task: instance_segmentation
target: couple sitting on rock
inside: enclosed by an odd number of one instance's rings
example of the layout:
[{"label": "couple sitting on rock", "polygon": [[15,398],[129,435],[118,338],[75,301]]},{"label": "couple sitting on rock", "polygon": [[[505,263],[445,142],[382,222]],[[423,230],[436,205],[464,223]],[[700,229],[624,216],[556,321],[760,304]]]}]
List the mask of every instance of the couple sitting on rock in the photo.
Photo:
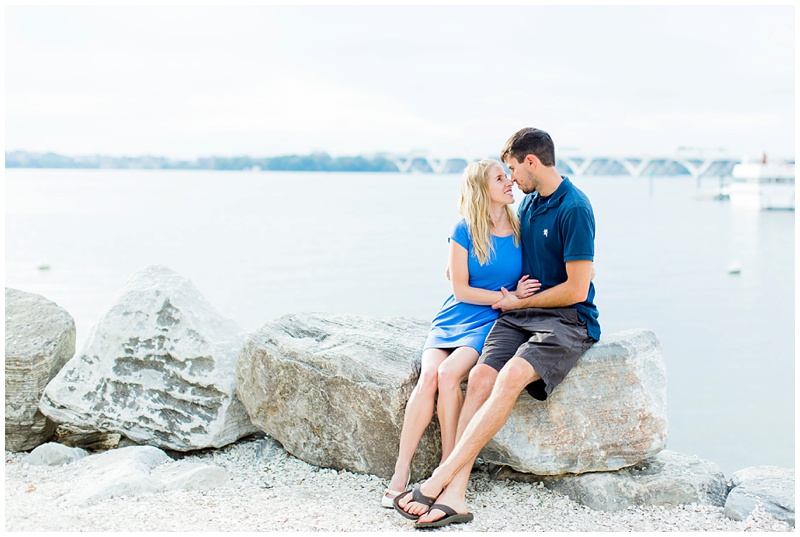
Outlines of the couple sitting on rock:
[{"label": "couple sitting on rock", "polygon": [[[464,496],[475,457],[507,420],[522,389],[538,400],[545,400],[583,354],[601,336],[594,303],[593,268],[595,224],[592,208],[586,196],[556,170],[553,139],[543,130],[525,128],[510,137],[500,157],[512,172],[509,178],[499,161],[485,160],[468,165],[463,176],[459,209],[463,219],[456,224],[449,238],[449,274],[453,292],[434,319],[423,351],[420,378],[407,403],[395,471],[381,504],[413,520],[419,529],[472,521]],[[431,476],[414,489],[403,492],[410,480],[411,459],[432,416],[437,390],[437,407],[442,439],[442,460]],[[514,182],[526,194],[516,216],[510,209]],[[467,394],[463,397],[460,384],[468,378]]]}]

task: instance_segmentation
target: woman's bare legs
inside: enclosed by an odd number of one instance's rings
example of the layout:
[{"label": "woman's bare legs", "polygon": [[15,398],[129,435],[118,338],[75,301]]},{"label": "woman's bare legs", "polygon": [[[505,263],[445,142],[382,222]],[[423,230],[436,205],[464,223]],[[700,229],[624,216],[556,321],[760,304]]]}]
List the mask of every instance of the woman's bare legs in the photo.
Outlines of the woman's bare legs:
[{"label": "woman's bare legs", "polygon": [[442,449],[442,462],[446,459],[455,446],[457,429],[460,415],[464,400],[461,384],[468,376],[470,371],[477,361],[479,356],[477,350],[469,347],[459,347],[450,354],[441,364],[438,369],[438,384],[437,415],[441,429]]},{"label": "woman's bare legs", "polygon": [[[479,356],[477,351],[468,347],[459,347],[439,366],[439,374],[438,378],[439,392],[437,406],[442,436],[442,462],[448,457],[455,447],[464,398],[460,385],[462,381],[469,377],[470,371],[476,363]],[[406,508],[407,512],[418,514],[426,512],[428,507],[414,502],[410,502],[410,507]]]},{"label": "woman's bare legs", "polygon": [[435,398],[438,387],[438,370],[440,366],[450,355],[450,350],[430,348],[424,351],[422,356],[420,377],[408,400],[405,411],[403,428],[401,433],[398,458],[395,466],[395,470],[388,488],[395,491],[403,491],[407,483],[410,470],[410,466],[413,455],[425,430],[432,418]]}]

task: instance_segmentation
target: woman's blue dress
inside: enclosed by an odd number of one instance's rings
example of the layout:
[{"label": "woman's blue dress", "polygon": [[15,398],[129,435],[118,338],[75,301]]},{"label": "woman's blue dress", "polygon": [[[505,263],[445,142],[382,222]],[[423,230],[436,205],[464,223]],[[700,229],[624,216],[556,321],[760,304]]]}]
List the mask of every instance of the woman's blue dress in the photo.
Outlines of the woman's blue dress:
[{"label": "woman's blue dress", "polygon": [[[481,353],[486,338],[500,312],[492,309],[490,305],[477,305],[460,302],[451,293],[432,322],[424,348],[442,348],[451,349],[465,346],[470,347]],[[469,286],[495,291],[503,287],[510,291],[515,290],[522,273],[522,247],[514,245],[514,235],[504,237],[492,236],[494,252],[487,265],[480,265],[474,251],[473,243],[466,221],[463,219],[454,226],[449,238],[465,248],[468,252]]]}]

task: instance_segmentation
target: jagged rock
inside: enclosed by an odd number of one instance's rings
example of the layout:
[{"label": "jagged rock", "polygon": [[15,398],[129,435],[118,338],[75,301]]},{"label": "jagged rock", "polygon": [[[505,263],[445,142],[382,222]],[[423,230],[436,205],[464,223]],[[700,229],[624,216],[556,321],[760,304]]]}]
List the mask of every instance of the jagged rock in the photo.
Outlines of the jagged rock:
[{"label": "jagged rock", "polygon": [[9,451],[27,451],[49,440],[56,425],[38,410],[38,405],[46,385],[75,353],[76,330],[74,320],[63,308],[39,295],[9,288],[5,288],[5,449]]},{"label": "jagged rock", "polygon": [[235,396],[235,368],[241,337],[235,323],[220,316],[189,281],[163,266],[153,266],[136,273],[118,294],[114,303],[92,330],[84,350],[69,362],[45,389],[40,406],[43,413],[55,421],[104,432],[118,433],[138,443],[182,451],[224,446],[256,431],[251,424],[244,408]]},{"label": "jagged rock", "polygon": [[31,465],[39,465],[58,466],[74,462],[90,454],[85,450],[80,448],[70,447],[54,442],[48,442],[37,447],[24,459],[24,463]]},{"label": "jagged rock", "polygon": [[667,438],[666,373],[659,341],[653,331],[638,329],[620,332],[604,338],[585,353],[565,379],[544,403],[537,401],[523,391],[506,423],[479,455],[487,462],[510,466],[520,472],[542,475],[610,471],[633,465],[656,454],[665,447]]},{"label": "jagged rock", "polygon": [[725,515],[734,520],[745,520],[754,510],[758,506],[776,519],[795,525],[795,477],[793,469],[770,466],[761,466],[748,468],[734,473],[731,482],[732,488],[725,503]]},{"label": "jagged rock", "polygon": [[[406,403],[419,375],[421,351],[428,329],[428,322],[400,318],[382,319],[345,315],[309,313],[300,315],[286,315],[270,322],[245,339],[237,367],[238,383],[237,392],[256,426],[283,445],[291,454],[314,465],[390,477],[394,470]],[[413,461],[411,474],[417,478],[427,476],[440,460],[440,443],[438,427],[434,424],[425,433]]]},{"label": "jagged rock", "polygon": [[679,505],[692,504],[720,506],[724,505],[727,488],[724,474],[717,464],[692,456],[665,450],[633,466],[616,471],[552,476],[541,476],[516,472],[507,466],[493,471],[493,478],[530,482],[541,482],[547,488],[568,496],[576,502],[596,510],[605,511],[619,511],[631,506],[656,506],[673,507]]},{"label": "jagged rock", "polygon": [[78,504],[90,505],[98,501],[114,497],[131,496],[181,489],[198,490],[208,490],[224,484],[227,479],[227,474],[223,468],[197,463],[175,462],[163,451],[153,446],[132,446],[85,457],[74,464],[70,479],[74,486],[74,499]]}]

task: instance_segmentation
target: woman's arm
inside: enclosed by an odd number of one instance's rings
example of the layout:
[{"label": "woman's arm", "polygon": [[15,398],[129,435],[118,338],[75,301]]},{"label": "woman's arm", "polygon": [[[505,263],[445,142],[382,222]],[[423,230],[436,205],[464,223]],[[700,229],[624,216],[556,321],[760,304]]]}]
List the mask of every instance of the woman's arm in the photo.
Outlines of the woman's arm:
[{"label": "woman's arm", "polygon": [[[503,292],[473,287],[469,286],[468,251],[455,241],[451,239],[449,250],[449,274],[454,296],[458,301],[478,305],[492,305],[503,299]],[[540,288],[540,283],[536,280],[531,280],[524,276],[518,284],[518,298],[526,298],[534,294]]]}]

